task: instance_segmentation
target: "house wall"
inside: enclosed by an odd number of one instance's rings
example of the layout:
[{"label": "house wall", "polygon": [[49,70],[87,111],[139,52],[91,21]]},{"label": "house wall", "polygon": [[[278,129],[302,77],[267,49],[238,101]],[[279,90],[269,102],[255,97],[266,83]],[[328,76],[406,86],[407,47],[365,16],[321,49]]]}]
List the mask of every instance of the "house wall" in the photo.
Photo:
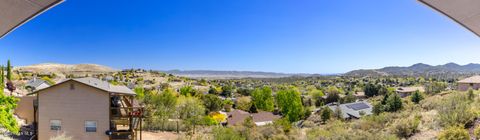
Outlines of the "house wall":
[{"label": "house wall", "polygon": [[473,84],[467,83],[458,83],[458,90],[461,91],[466,91],[470,88],[475,89],[473,90],[477,90],[480,89],[480,84],[478,83]]},{"label": "house wall", "polygon": [[17,116],[22,119],[26,120],[27,125],[28,124],[30,124],[33,122],[34,118],[34,113],[33,102],[35,98],[36,100],[36,96],[24,96],[22,97],[18,97],[16,98],[20,100],[17,102],[17,106],[14,111]]},{"label": "house wall", "polygon": [[[105,133],[105,131],[109,130],[109,95],[107,92],[73,81],[67,81],[67,82],[39,91],[38,95],[39,97],[38,117],[39,127],[38,132],[39,140],[47,140],[58,134],[64,133],[76,140],[106,140],[110,138]],[[85,132],[85,128],[84,124],[86,120],[93,121],[97,121],[97,132]],[[61,120],[61,131],[56,131],[50,130],[50,120]],[[74,86],[74,90],[69,89],[72,83]]]}]

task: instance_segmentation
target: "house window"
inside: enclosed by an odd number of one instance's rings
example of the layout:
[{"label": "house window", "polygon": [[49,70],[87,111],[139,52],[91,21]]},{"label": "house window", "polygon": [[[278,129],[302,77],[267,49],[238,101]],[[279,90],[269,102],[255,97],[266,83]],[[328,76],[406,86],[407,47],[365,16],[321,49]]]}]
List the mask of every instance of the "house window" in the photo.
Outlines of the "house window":
[{"label": "house window", "polygon": [[61,120],[50,120],[50,130],[55,130],[56,131],[61,130]]},{"label": "house window", "polygon": [[85,121],[85,128],[86,132],[96,132],[97,126],[97,122],[95,121]]},{"label": "house window", "polygon": [[70,90],[74,90],[75,88],[74,84],[72,84],[74,83],[70,84]]}]

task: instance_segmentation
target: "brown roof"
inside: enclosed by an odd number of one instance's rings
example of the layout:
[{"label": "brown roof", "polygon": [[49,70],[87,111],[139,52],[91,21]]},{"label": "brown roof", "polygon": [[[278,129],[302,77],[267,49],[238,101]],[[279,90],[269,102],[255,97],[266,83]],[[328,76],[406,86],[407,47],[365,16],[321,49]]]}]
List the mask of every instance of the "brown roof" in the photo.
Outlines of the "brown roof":
[{"label": "brown roof", "polygon": [[458,81],[458,83],[480,83],[480,76],[478,75],[474,75],[476,76],[469,77],[462,80]]},{"label": "brown roof", "polygon": [[278,115],[274,115],[274,114],[270,112],[260,111],[257,113],[252,114],[254,122],[259,122],[272,121],[280,118],[282,117]]},{"label": "brown roof", "polygon": [[480,36],[480,1],[478,0],[418,0],[421,2],[453,20],[472,32],[476,34],[478,36]]},{"label": "brown roof", "polygon": [[234,125],[243,123],[246,118],[250,116],[252,116],[254,122],[258,122],[273,121],[282,117],[278,115],[274,115],[273,113],[264,111],[260,111],[257,113],[251,113],[236,109],[228,113],[228,119],[227,117],[228,125]]},{"label": "brown roof", "polygon": [[237,110],[234,110],[228,113],[228,119],[227,117],[228,125],[234,125],[242,123],[249,115],[250,117],[250,113],[240,110],[236,109]]},{"label": "brown roof", "polygon": [[402,93],[410,93],[414,92],[418,90],[421,92],[425,92],[425,91],[424,87],[399,87],[398,89],[397,87],[397,92]]},{"label": "brown roof", "polygon": [[64,0],[0,0],[0,38],[4,36],[18,27],[32,19],[36,16],[62,2]]}]

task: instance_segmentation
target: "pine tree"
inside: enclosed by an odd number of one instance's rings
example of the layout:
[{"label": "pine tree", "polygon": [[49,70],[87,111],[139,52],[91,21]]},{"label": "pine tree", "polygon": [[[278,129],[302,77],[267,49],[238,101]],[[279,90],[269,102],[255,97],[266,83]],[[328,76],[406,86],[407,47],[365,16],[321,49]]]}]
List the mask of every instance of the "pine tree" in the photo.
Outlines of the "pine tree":
[{"label": "pine tree", "polygon": [[323,123],[324,123],[331,118],[332,112],[328,107],[324,107],[321,113],[321,119]]},{"label": "pine tree", "polygon": [[423,100],[423,96],[421,95],[420,90],[419,92],[418,90],[414,92],[411,97],[411,101],[417,104],[422,100]]},{"label": "pine tree", "polygon": [[2,66],[0,66],[0,89],[3,91],[5,85],[4,76],[4,67]]},{"label": "pine tree", "polygon": [[10,60],[8,60],[7,63],[7,80],[10,81],[12,80],[12,78],[11,65]]}]

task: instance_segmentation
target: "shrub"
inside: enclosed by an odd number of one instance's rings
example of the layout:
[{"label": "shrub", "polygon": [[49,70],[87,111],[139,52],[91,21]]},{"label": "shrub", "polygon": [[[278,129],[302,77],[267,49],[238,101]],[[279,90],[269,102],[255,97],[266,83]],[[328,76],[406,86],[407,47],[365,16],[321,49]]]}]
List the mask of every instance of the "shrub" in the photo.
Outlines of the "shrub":
[{"label": "shrub", "polygon": [[450,127],[444,130],[439,134],[438,139],[441,140],[469,140],[470,138],[468,131],[464,129],[461,127],[456,126],[454,127]]},{"label": "shrub", "polygon": [[220,127],[217,127],[213,128],[212,132],[214,137],[214,140],[244,140],[245,138],[243,137],[237,132],[231,128],[229,128],[218,126]]},{"label": "shrub", "polygon": [[396,122],[394,126],[394,131],[396,135],[400,137],[407,138],[411,136],[417,132],[418,130],[418,126],[420,122],[420,120],[416,118],[412,119],[401,119]]},{"label": "shrub", "polygon": [[454,94],[449,96],[444,100],[442,102],[438,108],[438,112],[439,118],[441,125],[446,126],[455,126],[459,125],[464,126],[472,122],[473,120],[476,116],[474,112],[472,111],[471,107],[472,106],[468,103],[464,101],[468,99],[467,98],[464,94]]},{"label": "shrub", "polygon": [[477,126],[474,130],[474,135],[476,139],[480,139],[480,126]]}]

